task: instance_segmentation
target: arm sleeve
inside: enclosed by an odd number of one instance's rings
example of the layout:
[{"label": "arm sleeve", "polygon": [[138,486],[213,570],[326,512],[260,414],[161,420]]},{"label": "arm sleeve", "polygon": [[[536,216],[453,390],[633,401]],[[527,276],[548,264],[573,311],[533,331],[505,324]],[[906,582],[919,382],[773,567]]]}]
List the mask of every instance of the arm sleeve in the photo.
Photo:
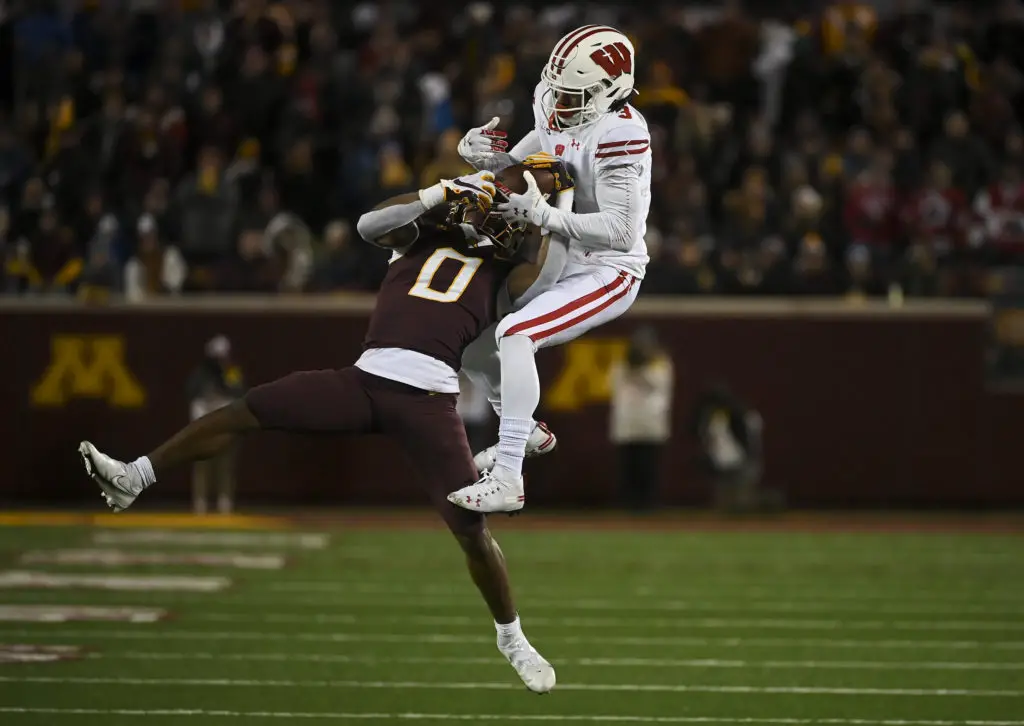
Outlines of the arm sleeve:
[{"label": "arm sleeve", "polygon": [[595,194],[599,211],[592,213],[574,213],[561,209],[551,208],[542,226],[569,239],[576,240],[585,247],[611,249],[625,252],[631,248],[636,232],[642,224],[643,209],[641,191],[641,181],[645,166],[649,167],[651,157],[649,132],[636,124],[614,126],[599,138],[594,158]]},{"label": "arm sleeve", "polygon": [[574,213],[552,207],[543,221],[544,227],[565,237],[577,241],[585,247],[598,248],[608,248],[626,252],[632,247],[635,230],[640,227],[642,213],[640,183],[641,168],[638,163],[601,169],[597,171],[596,188],[596,202],[601,211],[592,213]]},{"label": "arm sleeve", "polygon": [[539,132],[535,129],[521,139],[508,153],[496,153],[488,157],[482,166],[477,167],[481,170],[491,171],[496,173],[520,162],[528,156],[542,151]]},{"label": "arm sleeve", "polygon": [[417,201],[389,206],[367,212],[360,217],[357,223],[357,231],[365,241],[372,243],[389,233],[414,221],[428,210],[422,201]]}]

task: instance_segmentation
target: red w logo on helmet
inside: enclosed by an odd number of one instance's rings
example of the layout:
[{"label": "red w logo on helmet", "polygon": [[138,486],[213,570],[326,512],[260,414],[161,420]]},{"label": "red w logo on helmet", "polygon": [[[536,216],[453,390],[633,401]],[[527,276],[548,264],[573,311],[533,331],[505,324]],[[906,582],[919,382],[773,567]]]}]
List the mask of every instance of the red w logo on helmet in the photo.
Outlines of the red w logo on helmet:
[{"label": "red w logo on helmet", "polygon": [[632,59],[630,50],[623,42],[619,41],[601,48],[593,52],[590,57],[596,63],[612,78],[616,78],[625,73],[632,73]]}]

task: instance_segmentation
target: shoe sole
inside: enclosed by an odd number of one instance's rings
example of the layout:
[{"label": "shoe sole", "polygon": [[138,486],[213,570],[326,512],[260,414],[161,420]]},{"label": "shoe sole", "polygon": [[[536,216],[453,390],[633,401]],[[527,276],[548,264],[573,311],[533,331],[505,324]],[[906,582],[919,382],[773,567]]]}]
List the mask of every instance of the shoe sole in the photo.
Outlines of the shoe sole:
[{"label": "shoe sole", "polygon": [[[517,671],[517,672],[527,691],[533,694],[540,696],[548,695],[557,685],[557,681],[553,684],[546,690],[541,691],[535,690],[531,688]],[[554,670],[552,667],[552,676],[554,676]]]},{"label": "shoe sole", "polygon": [[108,507],[116,513],[124,511],[132,503],[124,504],[120,503],[120,492],[107,483],[102,480],[97,473],[90,456],[89,446],[83,441],[78,447],[78,451],[81,457],[87,473],[90,478],[100,487],[103,498]]},{"label": "shoe sole", "polygon": [[474,508],[466,506],[464,504],[448,499],[449,503],[459,508],[476,513],[486,515],[491,515],[504,514],[508,516],[516,516],[523,512],[525,505],[525,497],[517,502],[518,506],[513,509],[499,509],[488,511],[484,511]]},{"label": "shoe sole", "polygon": [[85,442],[81,442],[78,448],[78,452],[81,457],[88,475],[92,478],[95,474],[91,459],[90,458],[89,447]]}]

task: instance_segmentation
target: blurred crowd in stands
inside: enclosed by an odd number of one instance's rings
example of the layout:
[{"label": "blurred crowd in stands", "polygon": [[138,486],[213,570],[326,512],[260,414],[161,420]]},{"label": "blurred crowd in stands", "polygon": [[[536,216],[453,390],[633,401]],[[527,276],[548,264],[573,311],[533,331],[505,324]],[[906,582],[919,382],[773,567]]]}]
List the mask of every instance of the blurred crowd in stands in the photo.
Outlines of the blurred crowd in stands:
[{"label": "blurred crowd in stands", "polygon": [[10,294],[76,295],[90,301],[123,294],[131,300],[188,292],[338,292],[376,289],[386,269],[385,255],[354,237],[352,221],[382,198],[464,173],[455,145],[465,130],[498,114],[515,141],[531,127],[530,97],[544,59],[561,33],[586,21],[615,24],[631,35],[637,48],[638,106],[652,126],[655,186],[647,240],[652,258],[643,294],[987,295],[1001,278],[991,271],[1024,265],[1024,17],[1019,2],[822,2],[791,0],[696,5],[688,2],[512,2],[288,0],[0,0],[0,289]]}]

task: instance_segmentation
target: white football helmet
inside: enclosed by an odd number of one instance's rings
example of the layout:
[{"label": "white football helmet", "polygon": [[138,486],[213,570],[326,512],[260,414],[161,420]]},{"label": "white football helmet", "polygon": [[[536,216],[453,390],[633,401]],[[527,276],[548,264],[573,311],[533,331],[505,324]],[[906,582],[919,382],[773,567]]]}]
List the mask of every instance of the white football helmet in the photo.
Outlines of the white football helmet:
[{"label": "white football helmet", "polygon": [[618,30],[604,25],[586,25],[571,31],[558,42],[542,72],[542,81],[547,87],[540,102],[552,128],[569,129],[592,123],[605,114],[619,112],[634,92],[634,49],[630,40]]}]

